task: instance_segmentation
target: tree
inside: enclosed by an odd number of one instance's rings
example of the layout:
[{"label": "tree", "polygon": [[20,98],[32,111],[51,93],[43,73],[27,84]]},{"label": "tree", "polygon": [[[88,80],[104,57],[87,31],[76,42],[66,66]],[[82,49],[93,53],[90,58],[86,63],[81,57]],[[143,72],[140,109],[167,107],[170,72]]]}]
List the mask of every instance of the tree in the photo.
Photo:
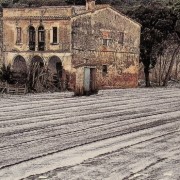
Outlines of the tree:
[{"label": "tree", "polygon": [[176,17],[172,12],[171,8],[164,7],[158,4],[154,4],[152,3],[147,6],[141,6],[137,8],[127,12],[127,14],[138,21],[142,26],[141,38],[140,55],[140,62],[142,62],[144,66],[144,70],[146,85],[148,88],[150,85],[150,81],[149,74],[151,69],[155,67],[157,59],[160,55],[162,55],[163,51],[166,47],[164,46],[163,42],[167,40],[170,34],[173,34],[175,30],[176,21]]},{"label": "tree", "polygon": [[177,47],[175,48],[173,54],[172,52],[172,57],[170,63],[167,74],[166,75],[163,85],[163,86],[167,86],[168,82],[169,79],[172,72],[173,67],[175,60],[175,56],[179,53],[180,47],[180,2],[176,3],[175,3],[173,7],[173,13],[175,14],[176,18],[176,22],[174,27],[175,37],[177,43]]}]

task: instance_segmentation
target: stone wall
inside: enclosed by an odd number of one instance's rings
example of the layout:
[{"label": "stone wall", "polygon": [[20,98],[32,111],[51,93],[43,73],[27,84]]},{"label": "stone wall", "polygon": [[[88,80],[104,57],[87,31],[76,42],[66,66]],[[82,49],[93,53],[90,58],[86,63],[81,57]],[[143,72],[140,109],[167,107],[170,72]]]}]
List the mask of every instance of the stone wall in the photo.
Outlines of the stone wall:
[{"label": "stone wall", "polygon": [[[138,84],[138,74],[139,56],[140,34],[140,25],[110,8],[99,10],[74,17],[72,23],[72,46],[73,56],[72,61],[73,65],[76,65],[84,63],[95,65],[97,66],[97,81],[99,88],[116,88],[136,87]],[[103,73],[103,65],[107,67],[107,73]]]}]

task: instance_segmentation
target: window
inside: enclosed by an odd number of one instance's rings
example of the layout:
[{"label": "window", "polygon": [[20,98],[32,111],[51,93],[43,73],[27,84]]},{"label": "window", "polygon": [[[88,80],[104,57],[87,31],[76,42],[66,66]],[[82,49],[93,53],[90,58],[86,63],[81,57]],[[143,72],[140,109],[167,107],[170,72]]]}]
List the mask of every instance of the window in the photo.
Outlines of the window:
[{"label": "window", "polygon": [[104,46],[108,46],[108,39],[103,39],[103,44]]},{"label": "window", "polygon": [[16,44],[20,44],[21,42],[21,27],[17,27],[17,37]]},{"label": "window", "polygon": [[32,26],[30,26],[29,29],[29,50],[35,51],[35,28]]},{"label": "window", "polygon": [[124,41],[124,34],[125,33],[121,32],[119,34],[119,39],[118,43],[122,45],[123,45]]},{"label": "window", "polygon": [[107,65],[103,65],[102,68],[102,74],[103,76],[107,75],[108,72]]},{"label": "window", "polygon": [[45,40],[45,34],[44,29],[41,25],[41,27],[39,27],[38,32],[39,42],[44,42]]},{"label": "window", "polygon": [[103,41],[103,46],[110,46],[111,42],[112,44],[112,39],[110,38],[104,38]]},{"label": "window", "polygon": [[55,45],[58,41],[56,40],[58,40],[57,31],[57,27],[53,27],[53,42]]},{"label": "window", "polygon": [[40,51],[44,51],[45,49],[45,31],[43,26],[40,26],[38,29],[38,50]]}]

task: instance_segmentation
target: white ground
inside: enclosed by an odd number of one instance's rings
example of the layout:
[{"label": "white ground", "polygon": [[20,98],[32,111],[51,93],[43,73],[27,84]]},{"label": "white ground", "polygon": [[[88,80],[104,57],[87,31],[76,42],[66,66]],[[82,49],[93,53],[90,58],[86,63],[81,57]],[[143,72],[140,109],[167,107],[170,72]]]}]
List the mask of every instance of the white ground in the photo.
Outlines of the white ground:
[{"label": "white ground", "polygon": [[7,96],[0,98],[0,180],[33,179],[68,180],[92,180],[99,179],[119,180],[123,179],[146,180],[180,180],[180,93],[180,88],[159,89],[146,89],[140,88],[138,89],[112,90],[100,91],[98,95],[83,97],[72,97],[72,93],[63,93],[27,95],[22,97],[18,96]]}]

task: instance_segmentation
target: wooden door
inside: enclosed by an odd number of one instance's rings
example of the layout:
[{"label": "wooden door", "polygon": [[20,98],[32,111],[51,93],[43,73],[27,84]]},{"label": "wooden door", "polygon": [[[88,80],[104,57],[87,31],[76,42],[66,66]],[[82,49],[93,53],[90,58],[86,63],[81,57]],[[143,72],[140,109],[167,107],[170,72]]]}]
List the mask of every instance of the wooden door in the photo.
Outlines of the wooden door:
[{"label": "wooden door", "polygon": [[90,68],[85,67],[84,70],[84,88],[85,92],[89,92],[90,90]]}]

